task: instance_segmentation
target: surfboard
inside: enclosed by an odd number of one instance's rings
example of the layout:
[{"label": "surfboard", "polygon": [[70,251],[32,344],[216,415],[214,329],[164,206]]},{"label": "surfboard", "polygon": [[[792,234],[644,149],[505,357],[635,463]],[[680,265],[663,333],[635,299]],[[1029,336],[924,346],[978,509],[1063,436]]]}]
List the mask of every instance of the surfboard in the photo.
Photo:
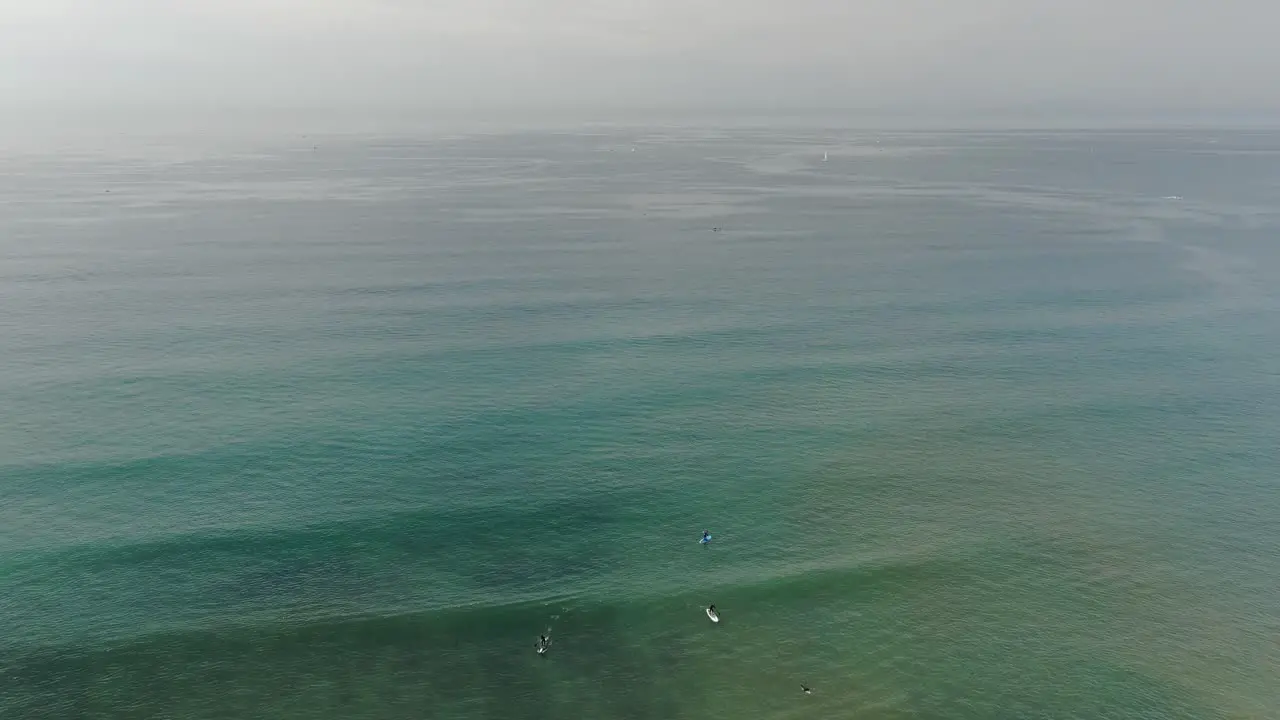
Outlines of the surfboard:
[{"label": "surfboard", "polygon": [[706,544],[710,542],[712,540],[712,536],[708,536],[706,537],[700,538],[699,543],[702,544]]},{"label": "surfboard", "polygon": [[712,622],[717,623],[720,621],[718,614],[707,607],[706,613],[709,618]]}]

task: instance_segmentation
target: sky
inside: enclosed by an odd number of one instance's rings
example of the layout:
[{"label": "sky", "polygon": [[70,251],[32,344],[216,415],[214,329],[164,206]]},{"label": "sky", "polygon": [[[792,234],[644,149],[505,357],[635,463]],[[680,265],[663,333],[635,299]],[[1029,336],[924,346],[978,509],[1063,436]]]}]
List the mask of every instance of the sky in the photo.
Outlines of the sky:
[{"label": "sky", "polygon": [[87,122],[106,117],[266,115],[293,112],[316,116],[470,114],[515,117],[549,112],[624,115],[641,111],[780,112],[814,109],[856,112],[977,113],[1000,109],[1124,114],[1137,112],[1268,113],[1280,110],[1280,1],[1261,0],[0,0],[0,109],[7,117]]}]

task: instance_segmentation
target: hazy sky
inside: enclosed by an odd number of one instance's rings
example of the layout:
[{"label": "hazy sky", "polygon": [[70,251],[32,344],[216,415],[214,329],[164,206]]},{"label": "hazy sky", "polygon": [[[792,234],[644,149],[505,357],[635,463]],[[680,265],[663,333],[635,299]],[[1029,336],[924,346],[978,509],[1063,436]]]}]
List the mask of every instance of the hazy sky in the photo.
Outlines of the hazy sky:
[{"label": "hazy sky", "polygon": [[87,112],[187,109],[249,111],[300,107],[324,112],[506,110],[665,108],[844,108],[930,111],[1017,107],[1123,111],[1157,109],[1254,112],[1280,109],[1280,3],[1276,0],[0,0],[0,109],[9,114],[64,108]]}]

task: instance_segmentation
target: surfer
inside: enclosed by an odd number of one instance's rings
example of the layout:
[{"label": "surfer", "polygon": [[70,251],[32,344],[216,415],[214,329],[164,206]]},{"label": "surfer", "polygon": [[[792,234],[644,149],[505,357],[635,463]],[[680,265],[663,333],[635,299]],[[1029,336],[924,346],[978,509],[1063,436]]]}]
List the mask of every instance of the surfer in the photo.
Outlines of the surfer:
[{"label": "surfer", "polygon": [[811,695],[812,692],[811,688],[808,687],[802,684],[801,686],[803,691],[806,695]]},{"label": "surfer", "polygon": [[535,647],[539,654],[545,654],[551,643],[551,639],[544,634],[540,636],[539,640]]},{"label": "surfer", "polygon": [[708,531],[704,530],[702,535],[701,542],[705,544],[711,541],[711,536]]}]

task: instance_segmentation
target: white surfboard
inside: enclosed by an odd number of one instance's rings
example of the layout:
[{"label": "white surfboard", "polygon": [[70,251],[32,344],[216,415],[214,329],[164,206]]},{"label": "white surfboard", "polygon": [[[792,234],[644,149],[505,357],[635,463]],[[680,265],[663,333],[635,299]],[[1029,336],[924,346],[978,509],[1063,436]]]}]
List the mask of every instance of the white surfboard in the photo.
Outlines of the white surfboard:
[{"label": "white surfboard", "polygon": [[717,613],[709,608],[707,608],[706,613],[709,618],[712,622],[717,623],[721,620],[720,619]]}]

